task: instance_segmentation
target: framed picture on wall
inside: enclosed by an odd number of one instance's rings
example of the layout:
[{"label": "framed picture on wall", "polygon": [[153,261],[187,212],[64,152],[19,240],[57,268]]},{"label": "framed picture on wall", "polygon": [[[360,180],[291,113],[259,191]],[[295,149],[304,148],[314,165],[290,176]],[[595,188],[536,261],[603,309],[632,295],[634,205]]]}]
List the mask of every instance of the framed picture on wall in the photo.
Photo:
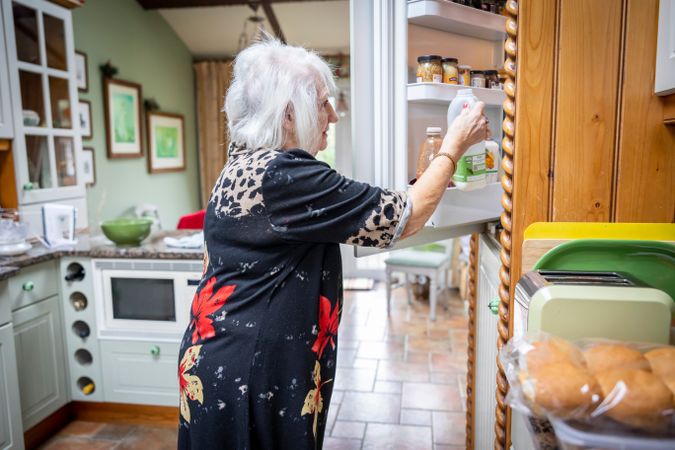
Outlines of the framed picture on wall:
[{"label": "framed picture on wall", "polygon": [[96,184],[95,166],[94,149],[90,147],[83,147],[82,155],[83,180],[87,186],[92,186]]},{"label": "framed picture on wall", "polygon": [[131,82],[109,78],[104,78],[104,104],[107,151],[108,158],[134,158],[143,156],[142,142],[141,109],[141,85]]},{"label": "framed picture on wall", "polygon": [[180,171],[185,170],[186,165],[185,156],[185,144],[184,119],[182,115],[154,111],[147,113],[148,147],[148,169],[149,173],[156,173]]},{"label": "framed picture on wall", "polygon": [[87,60],[87,56],[84,52],[76,51],[75,54],[75,66],[77,86],[79,91],[84,92],[88,92],[88,81]]},{"label": "framed picture on wall", "polygon": [[91,139],[93,136],[92,126],[91,109],[91,102],[84,100],[79,100],[79,119],[81,135],[82,139]]}]

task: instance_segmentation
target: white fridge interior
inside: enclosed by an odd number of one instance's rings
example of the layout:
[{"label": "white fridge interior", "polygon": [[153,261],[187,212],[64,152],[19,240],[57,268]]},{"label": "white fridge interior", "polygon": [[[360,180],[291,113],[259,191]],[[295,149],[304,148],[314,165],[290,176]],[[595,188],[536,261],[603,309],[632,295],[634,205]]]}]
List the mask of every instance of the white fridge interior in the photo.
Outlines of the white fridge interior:
[{"label": "white fridge interior", "polygon": [[[351,0],[352,81],[354,172],[356,178],[388,188],[409,189],[408,184],[415,176],[419,148],[426,135],[426,128],[432,126],[441,127],[443,136],[447,130],[446,115],[449,104],[463,86],[434,83],[416,83],[417,56],[430,54],[457,58],[461,65],[469,65],[476,70],[500,69],[504,62],[505,17],[443,0],[380,0],[366,1]],[[498,220],[501,213],[502,188],[498,181],[476,191],[462,191],[456,188],[448,188],[434,214],[422,231],[398,244],[396,249],[483,231],[487,222]],[[484,88],[472,88],[475,96],[485,103],[493,139],[501,145],[502,104],[506,97],[504,91]],[[355,252],[358,257],[370,254],[378,250],[357,248]]]}]

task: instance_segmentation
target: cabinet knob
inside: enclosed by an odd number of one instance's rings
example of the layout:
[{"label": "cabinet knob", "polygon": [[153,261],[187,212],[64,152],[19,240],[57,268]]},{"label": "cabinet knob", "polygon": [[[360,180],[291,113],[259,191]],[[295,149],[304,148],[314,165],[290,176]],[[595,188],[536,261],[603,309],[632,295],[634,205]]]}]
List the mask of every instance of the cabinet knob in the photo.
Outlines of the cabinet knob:
[{"label": "cabinet knob", "polygon": [[498,309],[500,301],[500,297],[497,297],[493,299],[488,303],[488,307],[493,314],[496,315],[498,314]]},{"label": "cabinet knob", "polygon": [[28,191],[33,190],[34,186],[33,183],[29,182],[23,185],[23,190]]},{"label": "cabinet knob", "polygon": [[35,286],[33,282],[31,281],[27,281],[22,285],[22,289],[27,292],[29,292],[33,291]]},{"label": "cabinet knob", "polygon": [[152,346],[150,349],[150,354],[153,356],[157,356],[160,354],[160,350],[159,346]]}]

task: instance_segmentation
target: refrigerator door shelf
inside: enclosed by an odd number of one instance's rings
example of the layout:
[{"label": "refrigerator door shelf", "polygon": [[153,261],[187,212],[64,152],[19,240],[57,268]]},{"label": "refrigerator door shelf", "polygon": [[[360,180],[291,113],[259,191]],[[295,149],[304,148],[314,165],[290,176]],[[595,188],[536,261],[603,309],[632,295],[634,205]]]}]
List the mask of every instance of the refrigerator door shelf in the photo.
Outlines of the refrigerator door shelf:
[{"label": "refrigerator door shelf", "polygon": [[447,1],[435,0],[414,0],[408,2],[408,19],[409,23],[448,32],[491,41],[503,41],[506,37],[506,17],[496,14],[461,5]]},{"label": "refrigerator door shelf", "polygon": [[490,183],[483,189],[472,191],[462,191],[456,188],[448,188],[444,194],[436,210],[423,229],[414,235],[397,243],[393,248],[387,249],[359,247],[354,247],[354,254],[358,257],[394,250],[476,233],[481,233],[486,230],[488,222],[498,221],[502,212],[501,199],[503,191],[500,183]]},{"label": "refrigerator door shelf", "polygon": [[468,89],[472,89],[474,95],[488,106],[496,106],[501,107],[507,96],[503,90],[496,89],[480,88],[460,85],[456,85],[437,83],[412,83],[407,85],[407,98],[408,102],[427,104],[433,104],[447,106],[456,96],[459,90]]}]

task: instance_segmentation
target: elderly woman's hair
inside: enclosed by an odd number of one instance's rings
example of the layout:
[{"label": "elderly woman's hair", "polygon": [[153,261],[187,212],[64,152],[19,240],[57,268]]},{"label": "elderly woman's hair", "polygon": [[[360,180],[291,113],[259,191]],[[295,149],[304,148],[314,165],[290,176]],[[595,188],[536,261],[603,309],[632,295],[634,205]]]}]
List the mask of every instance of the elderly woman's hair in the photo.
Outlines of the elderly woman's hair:
[{"label": "elderly woman's hair", "polygon": [[325,85],[331,93],[335,91],[335,84],[330,67],[316,54],[301,47],[286,45],[273,38],[268,38],[253,44],[238,54],[234,63],[233,79],[226,96],[224,110],[227,115],[230,138],[232,142],[250,149],[270,148],[280,149],[285,141],[284,120],[286,112],[292,112],[295,118],[297,143],[302,148],[310,152],[318,147],[321,133],[318,129],[319,98],[317,90]]}]

